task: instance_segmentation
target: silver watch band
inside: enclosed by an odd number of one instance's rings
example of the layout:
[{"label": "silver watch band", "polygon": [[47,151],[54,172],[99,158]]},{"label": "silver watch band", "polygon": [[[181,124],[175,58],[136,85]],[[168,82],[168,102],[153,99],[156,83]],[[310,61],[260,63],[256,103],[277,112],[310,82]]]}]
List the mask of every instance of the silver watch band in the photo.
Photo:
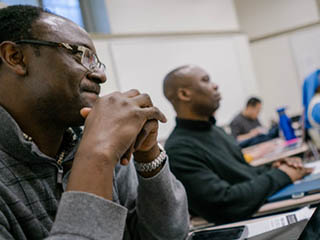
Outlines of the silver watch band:
[{"label": "silver watch band", "polygon": [[158,143],[158,146],[160,150],[160,154],[152,161],[148,163],[142,163],[134,161],[134,163],[135,167],[138,172],[151,172],[155,170],[160,167],[167,158],[167,155],[164,149],[160,143]]}]

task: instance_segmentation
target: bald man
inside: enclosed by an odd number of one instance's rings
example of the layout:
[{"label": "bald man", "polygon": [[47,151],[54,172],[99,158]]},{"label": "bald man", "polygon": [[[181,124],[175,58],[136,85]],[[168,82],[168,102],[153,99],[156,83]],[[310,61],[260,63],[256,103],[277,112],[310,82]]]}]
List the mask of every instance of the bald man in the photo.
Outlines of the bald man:
[{"label": "bald man", "polygon": [[165,147],[169,156],[172,171],[184,185],[187,192],[190,211],[192,215],[204,217],[208,222],[223,223],[249,218],[265,202],[268,197],[283,187],[304,176],[310,172],[299,164],[294,166],[289,163],[281,162],[277,168],[259,167],[252,167],[245,162],[241,151],[233,137],[229,136],[220,128],[215,125],[215,120],[210,116],[219,108],[221,96],[218,90],[218,86],[210,81],[210,77],[205,70],[197,66],[189,65],[177,68],[165,76],[163,88],[165,96],[172,104],[177,114],[176,126],[166,142]]}]

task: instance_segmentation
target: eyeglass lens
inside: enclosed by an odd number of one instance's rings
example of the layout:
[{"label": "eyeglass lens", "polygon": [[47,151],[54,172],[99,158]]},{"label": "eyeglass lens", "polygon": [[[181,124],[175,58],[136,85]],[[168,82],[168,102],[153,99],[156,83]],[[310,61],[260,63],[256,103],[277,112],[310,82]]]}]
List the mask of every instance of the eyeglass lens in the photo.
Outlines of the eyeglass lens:
[{"label": "eyeglass lens", "polygon": [[82,61],[83,65],[85,65],[88,69],[93,70],[100,70],[104,71],[105,69],[103,64],[101,63],[100,62],[97,57],[91,50],[87,49],[86,49],[83,56]]}]

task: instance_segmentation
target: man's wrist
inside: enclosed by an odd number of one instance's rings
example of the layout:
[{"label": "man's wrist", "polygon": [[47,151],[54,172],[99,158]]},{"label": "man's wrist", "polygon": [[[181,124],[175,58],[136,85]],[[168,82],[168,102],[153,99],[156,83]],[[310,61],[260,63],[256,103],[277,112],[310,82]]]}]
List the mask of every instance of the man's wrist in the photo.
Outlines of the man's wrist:
[{"label": "man's wrist", "polygon": [[157,158],[160,154],[160,149],[158,145],[158,143],[157,143],[148,151],[140,151],[134,152],[134,160],[137,162],[143,163],[147,163],[152,161]]},{"label": "man's wrist", "polygon": [[164,165],[166,161],[167,157],[166,153],[163,147],[158,143],[157,146],[157,148],[154,148],[152,152],[148,152],[151,154],[148,156],[154,156],[154,154],[158,152],[159,154],[155,157],[154,157],[152,161],[148,160],[146,160],[142,162],[141,161],[139,162],[135,160],[135,167],[138,173],[142,176],[147,178],[150,177],[155,176],[161,170]]}]

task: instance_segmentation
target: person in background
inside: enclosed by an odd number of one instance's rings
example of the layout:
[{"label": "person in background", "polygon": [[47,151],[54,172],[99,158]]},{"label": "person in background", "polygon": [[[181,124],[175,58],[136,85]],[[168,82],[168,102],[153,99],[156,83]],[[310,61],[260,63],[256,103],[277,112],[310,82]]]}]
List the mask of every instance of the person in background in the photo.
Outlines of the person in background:
[{"label": "person in background", "polygon": [[316,71],[312,73],[304,79],[302,94],[303,98],[304,114],[304,127],[307,132],[307,134],[312,140],[319,150],[320,148],[320,83],[319,76],[320,70],[316,70]]},{"label": "person in background", "polygon": [[240,142],[257,136],[257,135],[265,133],[265,131],[262,127],[261,124],[258,119],[259,114],[261,110],[262,104],[261,100],[259,98],[255,97],[250,97],[247,102],[245,109],[242,111],[231,121],[230,126],[231,132],[234,137]]},{"label": "person in background", "polygon": [[231,121],[230,125],[231,133],[237,140],[240,146],[243,148],[247,147],[270,140],[279,136],[279,129],[277,125],[272,126],[269,130],[262,126],[258,118],[260,111],[261,111],[262,103],[260,99],[256,97],[250,97],[247,102],[245,109],[241,112]]},{"label": "person in background", "polygon": [[[157,142],[158,121],[165,122],[166,118],[152,103],[149,96],[132,89],[124,93],[116,92],[99,98],[100,84],[106,82],[105,67],[98,59],[94,45],[87,32],[71,21],[35,7],[18,5],[0,9],[0,188],[0,239],[73,239],[152,240],[185,239],[188,233],[189,221],[186,195],[183,186],[170,172],[166,153]],[[71,129],[84,124],[84,130],[80,140]]]},{"label": "person in background", "polygon": [[177,114],[176,125],[166,142],[165,147],[170,159],[171,170],[184,185],[187,193],[190,213],[194,216],[200,216],[210,222],[220,224],[249,218],[265,203],[268,197],[285,186],[309,174],[312,170],[303,167],[300,159],[289,159],[277,162],[271,167],[266,166],[254,167],[249,165],[245,160],[240,148],[234,138],[224,132],[222,128],[216,126],[212,114],[219,108],[221,96],[215,83],[211,82],[208,73],[200,67],[192,65],[186,65],[175,69],[166,75],[163,84],[164,95],[173,106]]}]

